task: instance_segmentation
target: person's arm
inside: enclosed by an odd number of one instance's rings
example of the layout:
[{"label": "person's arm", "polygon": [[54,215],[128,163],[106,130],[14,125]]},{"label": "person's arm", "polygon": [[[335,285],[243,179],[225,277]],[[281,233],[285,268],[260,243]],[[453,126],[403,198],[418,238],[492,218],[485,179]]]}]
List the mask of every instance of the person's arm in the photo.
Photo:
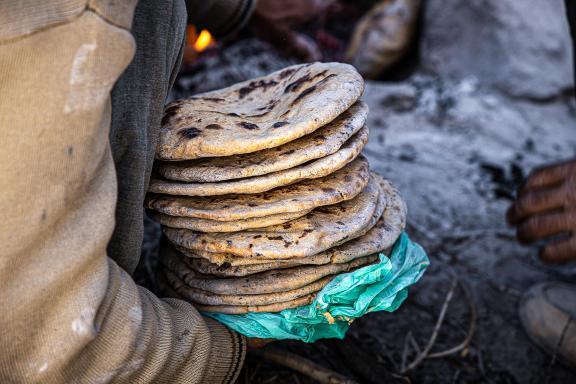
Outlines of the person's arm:
[{"label": "person's arm", "polygon": [[228,383],[237,377],[245,352],[244,339],[219,324],[204,318],[188,303],[173,299],[161,300],[145,289],[136,286],[131,277],[106,256],[106,247],[113,231],[116,196],[116,179],[108,136],[110,121],[110,90],[133,56],[134,42],[129,30],[131,13],[124,4],[103,6],[101,1],[90,7],[83,2],[59,1],[40,8],[35,1],[0,1],[0,353],[0,383],[180,383]]}]

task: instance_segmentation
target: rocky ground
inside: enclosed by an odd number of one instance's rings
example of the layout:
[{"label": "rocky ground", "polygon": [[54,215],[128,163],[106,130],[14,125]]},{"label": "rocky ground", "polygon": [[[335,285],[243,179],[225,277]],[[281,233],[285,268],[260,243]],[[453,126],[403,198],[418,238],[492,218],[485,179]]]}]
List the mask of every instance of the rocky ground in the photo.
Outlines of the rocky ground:
[{"label": "rocky ground", "polygon": [[[537,247],[520,247],[504,221],[504,214],[520,182],[534,166],[571,157],[576,153],[576,106],[573,100],[571,65],[568,35],[561,0],[544,1],[452,0],[449,8],[443,0],[430,0],[426,4],[416,72],[401,82],[369,82],[363,99],[370,105],[371,139],[364,152],[373,168],[396,184],[408,202],[409,216],[408,234],[427,250],[432,264],[419,284],[411,289],[409,298],[397,312],[371,314],[355,322],[344,341],[322,341],[312,345],[280,341],[277,346],[297,353],[363,383],[411,382],[416,383],[576,383],[576,376],[529,342],[521,328],[516,312],[521,295],[534,283],[550,280],[576,281],[576,266],[548,267],[536,260]],[[207,61],[191,75],[181,77],[177,85],[175,98],[217,88],[271,71],[292,63],[260,43],[243,41],[236,44]],[[309,378],[251,356],[240,378],[240,383],[313,383]],[[466,347],[418,362],[418,352],[429,343],[436,326],[439,330],[430,352],[446,351],[463,343]],[[446,307],[444,321],[437,327],[442,307]]]}]

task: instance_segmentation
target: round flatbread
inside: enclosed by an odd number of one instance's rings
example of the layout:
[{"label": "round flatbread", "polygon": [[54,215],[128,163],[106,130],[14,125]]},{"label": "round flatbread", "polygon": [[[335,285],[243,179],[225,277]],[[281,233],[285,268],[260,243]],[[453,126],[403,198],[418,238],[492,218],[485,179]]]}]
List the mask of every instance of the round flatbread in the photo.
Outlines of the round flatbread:
[{"label": "round flatbread", "polygon": [[361,101],[358,102],[331,122],[308,135],[280,146],[252,153],[230,156],[209,158],[178,162],[160,162],[157,166],[158,173],[167,179],[172,180],[190,182],[212,182],[258,176],[295,167],[308,161],[324,157],[336,152],[349,138],[364,126],[368,113],[368,105]]},{"label": "round flatbread", "polygon": [[214,220],[172,216],[157,212],[151,211],[149,214],[150,217],[159,223],[167,227],[174,228],[180,228],[203,232],[235,232],[249,229],[262,228],[288,222],[303,216],[310,212],[312,209],[298,212],[281,213],[268,216],[235,220],[233,221],[220,221]]},{"label": "round flatbread", "polygon": [[305,286],[289,291],[274,293],[263,294],[229,295],[217,294],[190,287],[173,272],[169,270],[163,270],[170,286],[182,297],[198,304],[209,305],[226,305],[243,306],[247,305],[254,306],[268,305],[296,299],[319,291],[332,280],[335,276],[328,276]]},{"label": "round flatbread", "polygon": [[267,305],[257,306],[228,306],[230,305],[212,306],[195,304],[195,307],[202,312],[213,312],[229,314],[243,314],[255,312],[262,312],[271,313],[280,312],[286,309],[296,308],[307,305],[313,302],[318,292],[317,292],[292,300]]},{"label": "round flatbread", "polygon": [[313,63],[293,66],[262,77],[236,84],[230,87],[198,95],[191,98],[175,101],[167,106],[162,122],[156,155],[159,160],[182,160],[256,152],[263,149],[272,148],[299,138],[327,124],[345,111],[359,99],[364,89],[363,79],[352,66],[340,63]]},{"label": "round flatbread", "polygon": [[[243,306],[225,305],[204,305],[196,303],[194,304],[197,309],[204,312],[216,312],[230,314],[244,314],[252,312],[279,312],[285,309],[294,308],[310,304],[314,299],[318,291],[304,296],[284,302],[279,302],[272,304],[259,306],[247,305]],[[170,285],[163,269],[157,269],[156,282],[159,289],[165,296],[175,298],[186,300],[182,295],[174,290]],[[175,279],[178,279],[173,275]]]},{"label": "round flatbread", "polygon": [[181,229],[164,228],[164,232],[171,242],[188,249],[220,253],[228,253],[243,257],[249,257],[269,259],[281,259],[314,255],[356,237],[360,236],[373,226],[383,212],[386,202],[380,186],[374,177],[371,177],[365,189],[353,199],[335,205],[319,207],[301,218],[280,225],[254,230],[222,234],[216,233],[202,233]]},{"label": "round flatbread", "polygon": [[231,194],[255,194],[308,179],[315,179],[329,175],[340,169],[355,159],[360,153],[368,140],[369,130],[365,125],[361,130],[354,135],[336,152],[323,158],[319,159],[285,170],[249,178],[211,183],[189,183],[173,181],[157,178],[152,178],[149,188],[149,192],[173,195],[196,196],[209,196]]},{"label": "round flatbread", "polygon": [[[146,207],[170,216],[186,217],[222,221],[232,221],[298,212],[309,210],[320,206],[336,204],[354,198],[366,187],[370,175],[368,162],[365,157],[360,156],[333,174],[317,179],[310,179],[262,193],[249,195],[202,196],[196,197],[149,194],[145,203]],[[176,228],[189,228],[180,226]],[[165,224],[171,227],[176,226]]]},{"label": "round flatbread", "polygon": [[246,276],[266,271],[293,267],[301,265],[320,265],[330,263],[342,263],[373,254],[382,253],[389,255],[391,248],[405,228],[406,222],[406,205],[395,188],[389,182],[385,181],[383,187],[388,203],[382,215],[376,224],[364,235],[321,253],[307,257],[273,261],[241,258],[230,255],[225,255],[225,261],[219,265],[195,254],[191,251],[180,248],[178,249],[187,256],[183,261],[192,269],[203,274],[208,274],[220,277]]},{"label": "round flatbread", "polygon": [[289,291],[306,286],[324,277],[350,271],[372,263],[379,259],[376,255],[359,258],[346,263],[334,264],[300,266],[286,269],[274,270],[243,277],[218,278],[210,275],[203,275],[191,269],[184,261],[187,257],[171,249],[162,252],[161,261],[166,268],[177,275],[188,287],[217,294],[228,295],[254,295],[274,293]]}]

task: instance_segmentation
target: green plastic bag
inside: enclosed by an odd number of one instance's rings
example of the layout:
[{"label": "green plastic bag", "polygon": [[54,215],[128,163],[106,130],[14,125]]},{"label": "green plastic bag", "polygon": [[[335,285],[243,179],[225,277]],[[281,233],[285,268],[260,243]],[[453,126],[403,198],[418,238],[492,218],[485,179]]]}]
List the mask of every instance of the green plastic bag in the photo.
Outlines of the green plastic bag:
[{"label": "green plastic bag", "polygon": [[310,343],[323,338],[343,338],[352,321],[370,312],[381,311],[394,312],[407,297],[407,287],[418,281],[429,264],[429,260],[424,250],[418,244],[411,242],[407,234],[403,233],[397,241],[389,258],[380,253],[380,263],[361,268],[352,272],[339,275],[321,290],[311,304],[275,313],[251,313],[239,315],[206,312],[205,315],[213,318],[247,337],[281,339],[295,339]]}]

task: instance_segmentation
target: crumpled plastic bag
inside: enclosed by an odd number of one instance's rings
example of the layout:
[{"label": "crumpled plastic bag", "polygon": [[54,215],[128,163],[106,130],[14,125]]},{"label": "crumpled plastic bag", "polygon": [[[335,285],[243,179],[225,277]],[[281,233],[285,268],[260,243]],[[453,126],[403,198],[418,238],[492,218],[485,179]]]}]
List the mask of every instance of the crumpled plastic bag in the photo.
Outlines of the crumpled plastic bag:
[{"label": "crumpled plastic bag", "polygon": [[390,258],[380,253],[380,263],[364,267],[349,273],[338,275],[318,293],[315,299],[311,304],[274,313],[253,313],[234,315],[210,312],[204,313],[247,337],[279,339],[294,339],[310,343],[323,338],[343,338],[353,320],[370,312],[383,311],[394,312],[408,296],[407,287],[418,281],[429,264],[429,260],[422,247],[411,241],[406,233],[402,233],[393,248]]}]

